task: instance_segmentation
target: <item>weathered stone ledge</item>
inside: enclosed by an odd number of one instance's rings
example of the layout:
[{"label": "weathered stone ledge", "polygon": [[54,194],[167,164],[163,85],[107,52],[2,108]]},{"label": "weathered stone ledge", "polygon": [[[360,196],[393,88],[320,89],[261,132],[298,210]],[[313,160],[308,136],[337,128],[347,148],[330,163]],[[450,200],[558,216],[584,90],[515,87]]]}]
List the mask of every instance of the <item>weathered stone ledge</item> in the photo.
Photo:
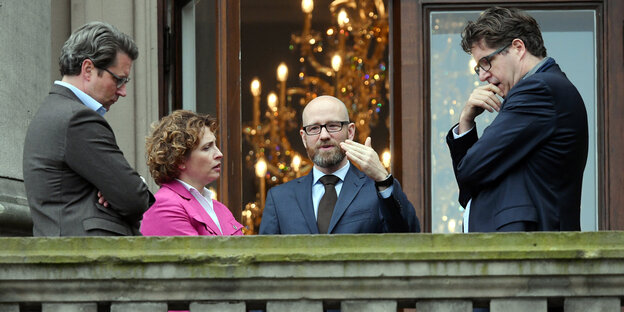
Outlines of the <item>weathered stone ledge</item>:
[{"label": "weathered stone ledge", "polygon": [[[353,311],[396,311],[396,306],[418,306],[420,311],[472,311],[473,304],[491,307],[493,312],[526,311],[527,304],[538,306],[532,312],[546,311],[547,307],[566,306],[566,311],[620,311],[620,304],[624,286],[624,232],[568,233],[448,234],[413,234],[225,237],[142,237],[0,238],[0,311],[14,311],[17,306],[25,304],[44,304],[44,311],[73,311],[82,306],[94,307],[94,303],[109,303],[112,311],[166,311],[168,306],[191,307],[191,311],[209,311],[193,307],[216,304],[234,307],[232,311],[244,311],[250,307],[266,307],[268,312],[293,310],[276,308],[311,304],[314,308],[296,311],[322,311],[323,306],[335,304],[346,312],[349,306],[357,307]],[[608,310],[594,310],[594,306],[609,306]],[[2,310],[3,304],[13,310]]]},{"label": "weathered stone ledge", "polygon": [[354,261],[459,260],[512,260],[565,259],[572,260],[605,259],[624,259],[624,232],[568,232],[554,233],[542,232],[538,233],[471,234],[413,234],[319,235],[315,236],[303,235],[224,237],[90,237],[34,238],[30,237],[10,238],[0,238],[0,263],[87,263],[100,262],[111,263],[200,262],[204,263],[213,261],[221,263],[286,262]]}]

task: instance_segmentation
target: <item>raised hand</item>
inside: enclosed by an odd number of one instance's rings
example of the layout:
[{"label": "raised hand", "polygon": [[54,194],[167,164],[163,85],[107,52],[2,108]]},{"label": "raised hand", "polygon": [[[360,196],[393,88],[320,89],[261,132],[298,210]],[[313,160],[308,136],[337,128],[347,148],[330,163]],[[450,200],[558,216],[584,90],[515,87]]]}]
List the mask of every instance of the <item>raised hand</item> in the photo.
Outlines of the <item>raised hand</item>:
[{"label": "raised hand", "polygon": [[501,101],[496,95],[503,96],[502,91],[495,85],[490,83],[486,85],[480,86],[473,90],[462,111],[460,117],[458,133],[461,134],[473,128],[475,124],[474,119],[486,110],[490,112],[500,111]]},{"label": "raised hand", "polygon": [[388,175],[388,173],[381,162],[378,155],[371,146],[371,139],[369,136],[366,140],[364,145],[351,140],[347,140],[339,144],[346,153],[347,158],[352,162],[358,165],[358,166],[367,176],[376,181],[383,181]]}]

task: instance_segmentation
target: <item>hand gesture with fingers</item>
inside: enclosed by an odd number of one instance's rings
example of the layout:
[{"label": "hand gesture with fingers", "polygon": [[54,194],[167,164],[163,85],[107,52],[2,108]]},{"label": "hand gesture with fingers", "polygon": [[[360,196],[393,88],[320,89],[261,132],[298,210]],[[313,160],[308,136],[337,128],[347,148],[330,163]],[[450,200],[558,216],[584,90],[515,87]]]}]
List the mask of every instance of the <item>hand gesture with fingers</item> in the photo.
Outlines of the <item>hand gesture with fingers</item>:
[{"label": "hand gesture with fingers", "polygon": [[459,135],[469,130],[474,127],[474,119],[486,110],[490,112],[500,111],[501,101],[496,95],[502,96],[503,95],[500,89],[495,85],[490,83],[490,84],[477,87],[471,94],[464,107],[460,116],[459,127]]},{"label": "hand gesture with fingers", "polygon": [[358,165],[363,172],[369,177],[375,181],[384,181],[388,175],[388,173],[381,162],[378,155],[371,146],[371,139],[369,136],[366,140],[364,145],[350,140],[340,143],[341,148],[345,151],[348,159],[352,162]]}]

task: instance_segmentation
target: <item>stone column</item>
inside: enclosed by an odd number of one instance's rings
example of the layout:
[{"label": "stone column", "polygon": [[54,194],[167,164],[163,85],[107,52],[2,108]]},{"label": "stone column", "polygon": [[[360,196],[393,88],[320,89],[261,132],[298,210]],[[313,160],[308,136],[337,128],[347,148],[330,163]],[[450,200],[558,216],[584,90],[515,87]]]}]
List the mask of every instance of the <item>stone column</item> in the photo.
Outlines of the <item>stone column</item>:
[{"label": "stone column", "polygon": [[19,304],[13,303],[0,303],[0,312],[20,312],[19,309]]},{"label": "stone column", "polygon": [[591,298],[566,298],[564,302],[564,312],[584,312],[588,311],[597,312],[621,312],[621,302],[619,298],[615,297],[595,297]]},{"label": "stone column", "polygon": [[296,301],[271,301],[267,302],[267,312],[288,312],[292,311],[305,312],[323,312],[323,305],[322,301],[300,300]]},{"label": "stone column", "polygon": [[72,24],[72,30],[88,22],[97,20],[107,22],[133,38],[139,50],[139,58],[134,62],[130,76],[132,80],[126,85],[127,91],[127,96],[118,100],[111,108],[105,117],[113,129],[119,146],[128,161],[151,185],[153,191],[155,187],[145,163],[145,138],[149,132],[151,123],[158,120],[158,48],[157,1],[145,0],[94,0],[90,1],[78,0],[71,0],[72,12],[71,18]]},{"label": "stone column", "polygon": [[523,312],[527,311],[536,312],[547,312],[547,300],[539,298],[537,299],[530,298],[513,299],[492,299],[490,302],[490,312]]},{"label": "stone column", "polygon": [[0,8],[0,52],[0,69],[0,121],[2,135],[0,135],[0,190],[0,236],[15,235],[32,235],[32,227],[23,184],[22,165],[23,143],[29,123],[50,88],[50,80],[52,67],[50,63],[51,53],[51,1],[2,1]]},{"label": "stone column", "polygon": [[98,311],[96,303],[42,303],[42,312],[96,312]]},{"label": "stone column", "polygon": [[149,302],[141,303],[131,302],[129,303],[112,303],[110,311],[113,312],[130,312],[128,311],[137,312],[167,312],[167,303],[153,303]]},{"label": "stone column", "polygon": [[472,302],[465,300],[424,300],[416,302],[416,307],[417,311],[440,312],[472,312]]},{"label": "stone column", "polygon": [[192,302],[190,305],[190,312],[246,312],[246,306],[244,302],[236,302],[232,303],[228,302],[206,303]]},{"label": "stone column", "polygon": [[341,312],[392,312],[397,311],[397,302],[389,300],[364,300],[350,301],[349,300],[341,302]]}]

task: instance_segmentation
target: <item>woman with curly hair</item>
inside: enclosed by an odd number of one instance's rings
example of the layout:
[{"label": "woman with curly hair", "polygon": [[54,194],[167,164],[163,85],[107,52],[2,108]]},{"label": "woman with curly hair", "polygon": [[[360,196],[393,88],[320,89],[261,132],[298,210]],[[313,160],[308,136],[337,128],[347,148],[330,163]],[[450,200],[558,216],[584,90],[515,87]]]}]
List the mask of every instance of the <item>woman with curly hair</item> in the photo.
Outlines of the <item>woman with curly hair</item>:
[{"label": "woman with curly hair", "polygon": [[211,192],[204,186],[219,178],[221,170],[221,160],[223,156],[216,144],[215,132],[216,128],[216,120],[210,116],[185,110],[177,110],[162,119],[153,129],[152,133],[146,140],[147,163],[151,174],[157,184],[162,186],[155,195],[156,201],[144,215],[140,230],[143,235],[150,236],[216,235],[242,235],[242,225],[236,221],[232,214],[226,206],[211,198]]}]

